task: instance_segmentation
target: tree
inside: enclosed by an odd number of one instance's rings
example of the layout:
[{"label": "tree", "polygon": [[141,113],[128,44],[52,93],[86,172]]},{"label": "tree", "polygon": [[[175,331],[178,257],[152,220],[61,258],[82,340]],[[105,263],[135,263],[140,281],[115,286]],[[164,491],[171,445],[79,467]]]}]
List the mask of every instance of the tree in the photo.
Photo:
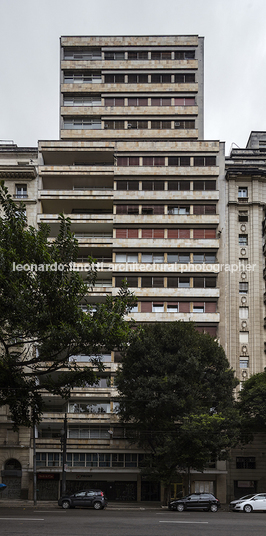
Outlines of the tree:
[{"label": "tree", "polygon": [[168,489],[171,482],[178,472],[191,468],[202,471],[211,459],[227,459],[230,447],[237,441],[238,415],[234,405],[233,392],[237,382],[226,358],[224,351],[211,336],[199,333],[191,323],[175,322],[171,323],[156,323],[145,326],[128,347],[124,355],[121,369],[117,372],[116,381],[120,404],[119,415],[127,430],[128,438],[146,451],[143,472],[164,482]]},{"label": "tree", "polygon": [[[60,216],[60,231],[54,241],[49,240],[49,226],[42,223],[38,229],[28,227],[23,205],[15,205],[2,181],[0,188],[0,201],[2,209],[0,220],[0,405],[8,404],[15,425],[30,426],[40,420],[43,409],[42,391],[47,391],[68,398],[72,387],[95,383],[95,373],[91,366],[80,369],[75,361],[70,361],[70,356],[84,353],[97,356],[103,352],[122,348],[131,338],[131,323],[124,320],[135,301],[134,296],[123,286],[116,298],[108,297],[105,303],[97,305],[95,310],[88,305],[88,315],[80,307],[81,300],[86,301],[88,293],[93,287],[97,274],[91,258],[85,282],[78,272],[72,269],[78,255],[78,243],[70,231],[70,220]],[[98,371],[104,367],[96,356],[92,361]]]},{"label": "tree", "polygon": [[239,408],[242,419],[242,442],[252,441],[254,433],[259,432],[266,432],[266,367],[263,372],[253,375],[242,384],[242,388],[239,394]]}]

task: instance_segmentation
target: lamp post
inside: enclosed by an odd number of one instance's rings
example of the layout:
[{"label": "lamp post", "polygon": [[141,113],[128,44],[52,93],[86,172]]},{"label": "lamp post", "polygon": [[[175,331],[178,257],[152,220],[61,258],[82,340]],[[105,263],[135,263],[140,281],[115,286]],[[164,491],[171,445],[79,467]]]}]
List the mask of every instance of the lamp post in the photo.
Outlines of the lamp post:
[{"label": "lamp post", "polygon": [[63,428],[61,431],[61,450],[63,454],[62,467],[62,496],[66,494],[66,458],[67,438],[67,415],[65,412],[64,424]]}]

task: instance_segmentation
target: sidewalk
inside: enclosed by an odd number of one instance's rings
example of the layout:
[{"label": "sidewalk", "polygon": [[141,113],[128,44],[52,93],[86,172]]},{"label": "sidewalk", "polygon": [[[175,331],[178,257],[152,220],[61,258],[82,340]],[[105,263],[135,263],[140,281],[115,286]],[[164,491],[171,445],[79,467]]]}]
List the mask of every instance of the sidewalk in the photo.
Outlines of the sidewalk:
[{"label": "sidewalk", "polygon": [[[34,505],[32,500],[18,500],[0,499],[0,508],[17,508],[19,507],[24,508],[47,509],[60,509],[56,501],[37,501],[37,506]],[[166,509],[166,506],[161,506],[160,502],[114,502],[108,502],[107,510],[157,510]]]}]

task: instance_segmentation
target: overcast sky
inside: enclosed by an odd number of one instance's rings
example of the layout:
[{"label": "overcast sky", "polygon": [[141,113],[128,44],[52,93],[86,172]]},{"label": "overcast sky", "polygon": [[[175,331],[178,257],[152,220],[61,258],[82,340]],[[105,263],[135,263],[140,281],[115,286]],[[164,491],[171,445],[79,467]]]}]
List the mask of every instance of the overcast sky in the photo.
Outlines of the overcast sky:
[{"label": "overcast sky", "polygon": [[0,139],[13,140],[18,146],[37,146],[38,140],[59,139],[59,39],[61,35],[155,35],[196,34],[205,38],[205,139],[225,141],[227,155],[233,142],[241,147],[245,146],[251,130],[266,130],[266,0],[0,0]]}]

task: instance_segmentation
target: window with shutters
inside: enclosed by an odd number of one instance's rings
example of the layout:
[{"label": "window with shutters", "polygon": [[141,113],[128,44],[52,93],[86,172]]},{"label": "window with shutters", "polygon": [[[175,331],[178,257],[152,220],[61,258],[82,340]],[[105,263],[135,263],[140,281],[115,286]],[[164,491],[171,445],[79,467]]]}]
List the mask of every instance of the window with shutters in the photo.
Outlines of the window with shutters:
[{"label": "window with shutters", "polygon": [[141,213],[144,215],[163,215],[164,213],[164,205],[142,205],[141,208]]},{"label": "window with shutters", "polygon": [[125,282],[126,282],[128,286],[134,288],[138,287],[138,277],[136,276],[129,276],[126,275],[122,276],[117,276],[115,279],[116,287],[121,287],[124,281]]},{"label": "window with shutters", "polygon": [[195,83],[195,73],[189,73],[185,72],[187,73],[178,73],[174,75],[175,79],[175,83],[178,84]]},{"label": "window with shutters", "polygon": [[216,190],[216,181],[212,180],[205,180],[207,181],[201,180],[195,180],[197,181],[193,181],[193,190],[196,191],[211,191]]},{"label": "window with shutters", "polygon": [[143,160],[143,166],[165,166],[165,158],[163,157],[158,157],[152,156],[146,157],[144,155]]},{"label": "window with shutters", "polygon": [[125,52],[121,51],[108,51],[104,52],[104,59],[108,61],[113,60],[119,61],[123,61],[125,58]]},{"label": "window with shutters", "polygon": [[169,97],[152,97],[151,100],[151,106],[171,106],[171,98]]},{"label": "window with shutters", "polygon": [[179,304],[178,302],[174,303],[176,302],[168,302],[167,305],[167,312],[171,313],[175,313],[179,312]]},{"label": "window with shutters", "polygon": [[196,288],[216,288],[216,278],[214,277],[194,277],[193,280],[193,287]]},{"label": "window with shutters", "polygon": [[193,214],[196,215],[212,215],[216,214],[216,205],[193,205]]},{"label": "window with shutters", "polygon": [[111,84],[124,83],[125,81],[125,75],[120,73],[114,73],[110,74],[106,74],[104,75],[105,83],[107,84]]},{"label": "window with shutters", "polygon": [[122,228],[124,229],[116,229],[116,238],[138,238],[138,229],[126,229]]},{"label": "window with shutters", "polygon": [[157,191],[163,191],[164,189],[164,181],[157,181],[146,180],[142,181],[142,190],[148,191],[152,190]]},{"label": "window with shutters", "polygon": [[190,278],[188,277],[184,277],[172,276],[167,278],[167,287],[170,288],[189,288],[190,286]]},{"label": "window with shutters", "polygon": [[190,229],[168,229],[167,232],[167,238],[172,239],[183,239],[190,238]]},{"label": "window with shutters", "polygon": [[118,157],[117,158],[117,166],[127,167],[128,166],[139,166],[139,157],[126,156],[122,157],[120,156]]},{"label": "window with shutters", "polygon": [[195,104],[195,97],[191,98],[192,97],[177,97],[179,98],[175,98],[174,101],[175,106],[194,106]]},{"label": "window with shutters", "polygon": [[142,229],[142,238],[164,238],[164,229],[144,229],[146,228]]},{"label": "window with shutters", "polygon": [[151,129],[161,130],[162,129],[171,129],[171,121],[163,120],[151,120]]},{"label": "window with shutters", "polygon": [[169,73],[157,73],[159,72],[150,75],[151,83],[154,84],[167,84],[171,83],[171,74]]},{"label": "window with shutters", "polygon": [[148,82],[148,74],[144,73],[132,73],[128,74],[128,83],[131,84],[147,84]]},{"label": "window with shutters", "polygon": [[125,126],[124,121],[120,120],[105,120],[104,123],[104,129],[109,130],[124,130],[125,128]]},{"label": "window with shutters", "polygon": [[115,107],[124,106],[124,98],[112,97],[107,97],[109,98],[105,98],[104,101],[106,107]]},{"label": "window with shutters", "polygon": [[188,181],[183,180],[181,181],[172,180],[174,181],[168,181],[168,190],[171,191],[189,191],[190,189],[190,181],[186,180]]},{"label": "window with shutters", "polygon": [[214,156],[195,156],[194,159],[194,166],[200,167],[215,166],[216,166],[216,157]]},{"label": "window with shutters", "polygon": [[215,239],[216,237],[216,229],[193,229],[193,239]]},{"label": "window with shutters", "polygon": [[195,57],[195,51],[193,50],[185,50],[181,51],[175,51],[175,60],[185,60],[194,59]]},{"label": "window with shutters", "polygon": [[189,313],[190,311],[190,302],[179,302],[179,312],[182,313]]},{"label": "window with shutters", "polygon": [[151,54],[151,60],[171,60],[171,51],[161,51],[157,50],[159,51],[152,51]]},{"label": "window with shutters", "polygon": [[168,166],[172,166],[177,167],[179,166],[186,167],[190,166],[190,157],[188,156],[169,156],[168,159]]},{"label": "window with shutters", "polygon": [[147,60],[148,58],[148,51],[139,51],[135,50],[133,51],[129,51],[128,54],[128,60]]},{"label": "window with shutters", "polygon": [[152,302],[141,302],[141,312],[144,313],[148,312],[152,312]]},{"label": "window with shutters", "polygon": [[139,213],[139,206],[137,205],[117,205],[116,208],[116,214],[133,215],[138,215]]},{"label": "window with shutters", "polygon": [[148,98],[146,97],[129,97],[128,100],[128,106],[133,106],[133,107],[137,106],[139,107],[148,106]]},{"label": "window with shutters", "polygon": [[125,190],[132,191],[139,190],[139,181],[129,181],[117,180],[117,190]]},{"label": "window with shutters", "polygon": [[135,129],[139,130],[142,129],[148,129],[148,121],[144,120],[134,120],[130,119],[127,126],[128,129]]},{"label": "window with shutters", "polygon": [[193,120],[179,120],[174,122],[174,128],[177,129],[195,129],[195,121]]},{"label": "window with shutters", "polygon": [[152,305],[152,312],[164,312],[164,303],[160,302],[153,302]]}]

